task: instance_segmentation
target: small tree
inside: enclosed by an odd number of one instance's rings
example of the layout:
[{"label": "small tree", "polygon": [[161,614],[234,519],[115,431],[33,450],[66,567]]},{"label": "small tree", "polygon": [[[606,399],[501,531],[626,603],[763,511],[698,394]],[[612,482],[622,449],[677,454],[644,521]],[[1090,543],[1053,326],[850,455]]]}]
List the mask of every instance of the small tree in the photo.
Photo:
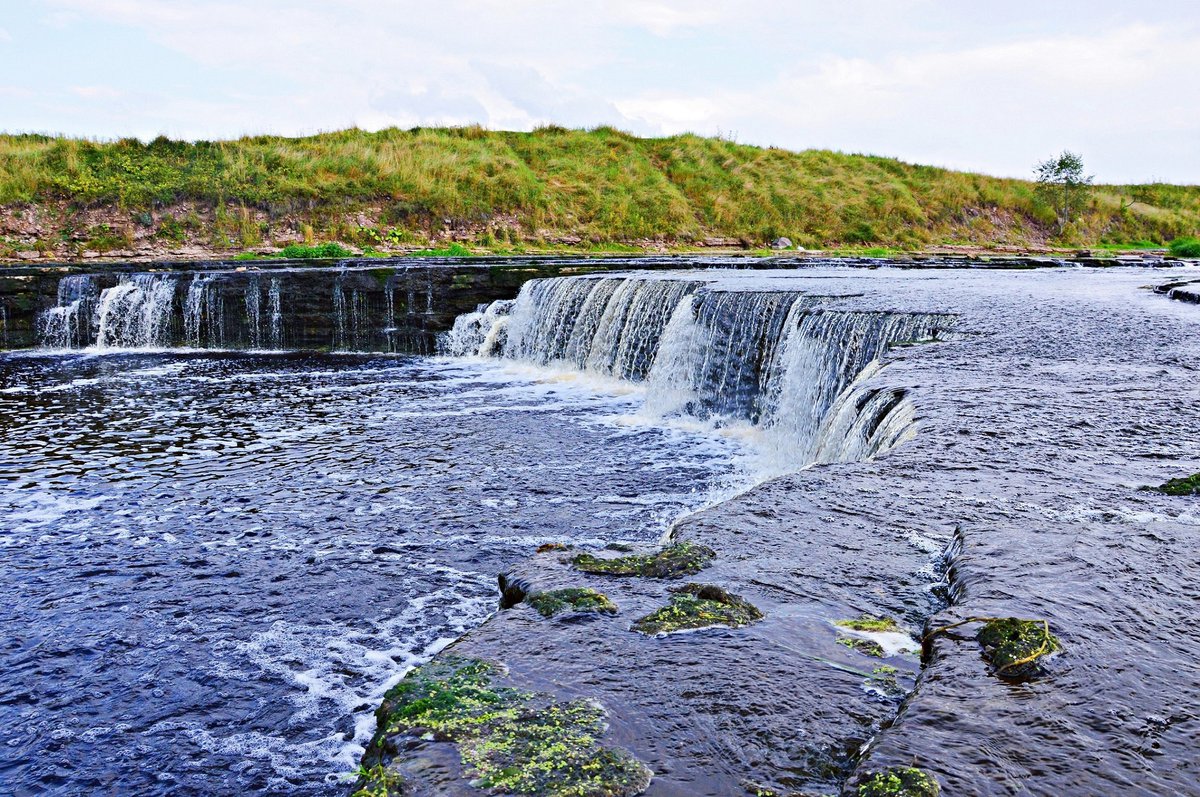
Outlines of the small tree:
[{"label": "small tree", "polygon": [[1094,176],[1085,175],[1083,161],[1080,155],[1065,150],[1057,157],[1038,163],[1035,169],[1038,196],[1055,210],[1059,235],[1073,219],[1074,214],[1087,199]]}]

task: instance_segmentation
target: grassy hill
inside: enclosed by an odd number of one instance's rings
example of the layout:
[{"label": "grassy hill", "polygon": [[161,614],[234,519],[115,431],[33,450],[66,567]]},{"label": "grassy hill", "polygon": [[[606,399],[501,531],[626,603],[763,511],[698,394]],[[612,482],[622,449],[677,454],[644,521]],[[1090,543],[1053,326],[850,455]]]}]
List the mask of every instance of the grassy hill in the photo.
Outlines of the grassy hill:
[{"label": "grassy hill", "polygon": [[782,235],[807,248],[870,246],[913,248],[950,244],[1014,247],[1155,244],[1200,232],[1200,186],[1098,186],[1082,216],[1059,236],[1051,209],[1036,199],[1033,183],[909,164],[894,159],[814,150],[794,152],[689,135],[645,140],[606,127],[588,131],[545,128],[529,133],[497,132],[474,128],[365,131],[349,130],[303,138],[253,137],[221,142],[135,141],[100,142],[35,135],[0,135],[0,257],[35,251],[59,257],[108,252],[233,252],[300,241],[336,240],[360,248],[392,250],[458,241],[478,250],[508,251],[559,245],[574,247],[740,245],[757,247]]}]

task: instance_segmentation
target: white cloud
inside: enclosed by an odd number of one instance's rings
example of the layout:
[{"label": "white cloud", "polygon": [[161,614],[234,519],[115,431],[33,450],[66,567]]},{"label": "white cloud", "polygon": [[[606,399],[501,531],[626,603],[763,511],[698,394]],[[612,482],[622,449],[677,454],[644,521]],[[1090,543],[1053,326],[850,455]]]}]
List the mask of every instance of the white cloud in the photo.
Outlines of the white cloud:
[{"label": "white cloud", "polygon": [[[1200,108],[1179,102],[1200,70],[1200,52],[1184,36],[1148,26],[1135,26],[1089,37],[1044,38],[975,48],[899,55],[878,59],[829,57],[810,68],[792,68],[764,86],[688,94],[648,91],[617,101],[617,107],[666,133],[717,129],[753,131],[760,142],[798,147],[813,146],[905,156],[910,159],[1024,176],[1034,159],[1066,146],[1092,151],[1116,175],[1121,160],[1151,155],[1147,135],[1157,139],[1154,150],[1172,149],[1177,165],[1190,170],[1190,180],[1200,178],[1200,163],[1185,137],[1161,135],[1169,130],[1200,133]],[[1137,179],[1137,173],[1129,170],[1114,179]],[[1170,121],[1160,120],[1174,106]]]},{"label": "white cloud", "polygon": [[124,96],[124,92],[110,86],[95,85],[91,86],[75,86],[71,87],[71,92],[80,98],[92,100],[112,100]]},{"label": "white cloud", "polygon": [[[256,0],[44,0],[51,13],[78,16],[86,25],[115,25],[146,42],[146,68],[93,79],[121,95],[119,115],[77,101],[72,84],[38,86],[39,100],[6,115],[5,124],[110,136],[134,133],[213,137],[263,131],[297,134],[355,124],[366,127],[478,122],[494,128],[527,129],[547,121],[576,126],[611,124],[638,132],[735,132],[741,141],[798,148],[817,146],[878,153],[999,173],[1026,174],[1031,162],[1066,146],[1082,150],[1101,179],[1126,180],[1155,175],[1200,181],[1200,112],[1190,100],[1200,68],[1200,22],[1185,3],[1168,0],[1133,10],[1117,0],[1095,0],[1085,18],[1035,0],[1013,0],[1003,9],[934,0],[844,0],[836,5],[810,0],[596,0],[590,4],[550,0],[444,0],[438,3],[390,0]],[[105,55],[90,52],[94,37],[62,48],[56,39],[30,44],[76,65],[53,74],[84,74]]]},{"label": "white cloud", "polygon": [[12,35],[5,28],[0,28],[0,43],[4,43],[13,41]]}]

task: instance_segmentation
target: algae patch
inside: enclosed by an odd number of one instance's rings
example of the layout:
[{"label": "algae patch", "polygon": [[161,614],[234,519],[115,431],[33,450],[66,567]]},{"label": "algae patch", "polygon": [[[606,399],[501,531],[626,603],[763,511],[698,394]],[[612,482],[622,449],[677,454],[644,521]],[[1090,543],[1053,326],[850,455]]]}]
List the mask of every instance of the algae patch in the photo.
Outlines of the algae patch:
[{"label": "algae patch", "polygon": [[670,604],[657,610],[635,622],[633,629],[648,635],[668,634],[677,631],[703,628],[720,625],[735,627],[747,625],[762,619],[763,615],[759,609],[739,596],[731,594],[716,586],[690,583],[673,591]]},{"label": "algae patch", "polygon": [[1179,496],[1200,495],[1200,472],[1187,477],[1172,479],[1157,487],[1149,488],[1151,489],[1172,496]]},{"label": "algae patch", "polygon": [[859,619],[841,620],[835,622],[836,626],[862,632],[896,632],[900,630],[895,620],[891,618],[879,618],[868,615],[862,615]]},{"label": "algae patch", "polygon": [[1000,618],[987,621],[976,637],[984,649],[984,656],[992,665],[996,674],[1005,677],[1016,678],[1028,676],[1037,672],[1039,659],[1061,648],[1059,642],[1051,633],[1046,620],[1030,620],[1014,618]]},{"label": "algae patch", "polygon": [[876,658],[885,658],[885,652],[883,648],[879,643],[869,639],[854,637],[838,637],[836,641],[840,644],[864,655]]},{"label": "algae patch", "polygon": [[351,797],[403,797],[405,780],[400,774],[389,769],[382,764],[377,764],[369,768],[361,766],[357,773],[358,779]]},{"label": "algae patch", "polygon": [[870,774],[860,784],[856,793],[859,797],[939,797],[941,790],[936,778],[923,770],[913,767],[896,768]]},{"label": "algae patch", "polygon": [[606,595],[590,588],[566,588],[545,592],[538,592],[526,596],[525,602],[546,618],[550,618],[564,611],[616,614],[619,608]]},{"label": "algae patch", "polygon": [[637,576],[649,578],[672,579],[695,574],[709,565],[716,555],[713,550],[705,546],[689,542],[685,542],[670,546],[654,554],[631,555],[612,558],[605,558],[583,553],[572,558],[571,563],[578,570],[593,574],[620,576]]},{"label": "algae patch", "polygon": [[[385,754],[403,748],[404,742],[397,743],[396,736],[456,743],[463,766],[476,787],[496,793],[560,797],[635,797],[648,787],[652,773],[639,761],[622,749],[602,746],[600,740],[607,728],[603,708],[586,700],[559,700],[550,695],[528,692],[492,683],[501,672],[497,666],[483,660],[446,657],[415,669],[389,692],[377,712],[378,732],[363,757],[364,773],[376,772]],[[355,786],[361,790],[375,787],[365,775]]]},{"label": "algae patch", "polygon": [[994,674],[1004,678],[1020,679],[1038,675],[1042,658],[1061,649],[1061,645],[1050,631],[1048,621],[1040,619],[1025,619],[1010,617],[970,617],[960,621],[932,630],[923,639],[927,643],[934,637],[955,628],[974,623],[983,623],[982,627],[976,635],[977,641],[981,644],[983,657],[992,664]]}]

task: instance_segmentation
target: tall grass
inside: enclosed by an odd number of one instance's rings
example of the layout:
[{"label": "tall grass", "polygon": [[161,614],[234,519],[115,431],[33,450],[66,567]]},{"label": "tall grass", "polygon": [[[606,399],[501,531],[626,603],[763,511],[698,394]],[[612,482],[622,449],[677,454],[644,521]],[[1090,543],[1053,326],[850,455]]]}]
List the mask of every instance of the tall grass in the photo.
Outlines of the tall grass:
[{"label": "tall grass", "polygon": [[[527,133],[497,132],[471,127],[366,132],[354,129],[301,138],[259,136],[219,142],[126,139],[106,142],[32,135],[0,135],[0,207],[51,204],[72,208],[109,208],[129,214],[190,202],[221,209],[214,234],[251,245],[271,234],[248,213],[299,214],[323,233],[353,232],[352,218],[367,204],[383,209],[379,223],[400,230],[430,230],[445,225],[486,227],[501,218],[529,241],[544,235],[574,235],[594,244],[650,238],[686,243],[709,236],[734,237],[755,245],[783,235],[805,246],[856,245],[912,246],[949,241],[1025,244],[1046,239],[1054,225],[1053,210],[1039,205],[1031,183],[915,165],[887,158],[822,151],[793,152],[689,135],[644,140],[606,127],[585,131],[550,127]],[[1200,233],[1200,187],[1164,185],[1098,186],[1084,214],[1066,230],[1060,243],[1093,244],[1144,241],[1159,243]]]}]

